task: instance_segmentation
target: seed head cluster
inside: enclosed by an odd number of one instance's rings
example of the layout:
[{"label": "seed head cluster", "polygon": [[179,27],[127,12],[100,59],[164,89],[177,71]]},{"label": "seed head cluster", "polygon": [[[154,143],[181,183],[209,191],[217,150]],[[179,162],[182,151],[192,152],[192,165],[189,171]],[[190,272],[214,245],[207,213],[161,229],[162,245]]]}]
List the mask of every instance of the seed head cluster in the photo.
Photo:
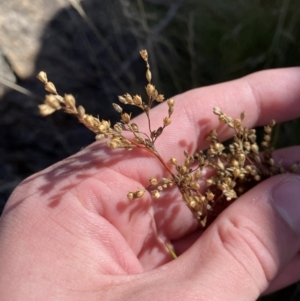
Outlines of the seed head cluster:
[{"label": "seed head cluster", "polygon": [[[209,146],[207,150],[198,150],[192,154],[184,151],[184,159],[181,163],[173,156],[169,162],[164,162],[155,146],[155,142],[162,134],[166,127],[170,125],[175,103],[173,97],[165,100],[164,95],[160,94],[152,83],[152,76],[148,59],[148,54],[147,50],[141,50],[140,54],[146,65],[146,76],[147,84],[145,88],[146,96],[144,100],[141,95],[132,95],[128,93],[117,97],[120,103],[134,106],[140,108],[147,118],[148,124],[148,133],[140,132],[137,124],[131,121],[131,113],[125,113],[121,105],[113,103],[114,110],[120,114],[120,121],[112,126],[109,120],[102,120],[86,113],[85,108],[77,105],[74,97],[69,94],[62,96],[58,94],[55,85],[49,81],[45,72],[41,71],[37,77],[45,86],[45,90],[50,93],[45,98],[44,104],[39,105],[41,116],[47,116],[58,110],[63,110],[67,113],[73,115],[90,130],[96,134],[96,140],[106,139],[109,148],[121,148],[128,150],[138,147],[146,150],[157,158],[166,170],[168,176],[161,179],[157,179],[153,177],[149,179],[149,186],[132,192],[128,192],[127,196],[130,201],[143,197],[146,191],[150,191],[153,198],[159,198],[165,189],[169,189],[175,186],[179,189],[183,200],[199,222],[202,227],[206,226],[229,204],[259,182],[276,174],[288,172],[293,172],[298,168],[298,164],[294,164],[289,171],[285,170],[280,162],[275,162],[272,157],[271,136],[275,123],[273,119],[264,129],[264,136],[260,144],[262,151],[257,143],[256,130],[248,128],[243,125],[244,113],[238,118],[234,119],[226,115],[218,108],[213,108],[213,112],[218,118],[220,123],[232,129],[234,135],[232,141],[226,145],[219,141],[217,131],[212,129],[207,136]],[[150,110],[154,103],[158,103],[167,102],[168,110],[159,127],[154,130],[151,125]],[[131,132],[131,138],[125,137],[124,132]]]}]

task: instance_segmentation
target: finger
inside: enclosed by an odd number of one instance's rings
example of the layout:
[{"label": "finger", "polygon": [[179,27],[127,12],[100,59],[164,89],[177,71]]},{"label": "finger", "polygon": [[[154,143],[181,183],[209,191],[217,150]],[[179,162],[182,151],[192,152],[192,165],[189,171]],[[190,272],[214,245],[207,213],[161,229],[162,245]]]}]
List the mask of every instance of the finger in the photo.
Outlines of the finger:
[{"label": "finger", "polygon": [[[197,149],[206,147],[205,137],[212,129],[216,129],[221,140],[228,138],[233,135],[233,131],[226,126],[220,126],[217,116],[212,113],[213,107],[220,107],[225,113],[234,118],[238,118],[243,111],[246,116],[243,124],[249,127],[266,124],[273,118],[278,122],[297,117],[300,113],[300,68],[287,68],[282,69],[262,71],[230,82],[215,85],[192,90],[175,97],[175,108],[171,124],[165,128],[161,136],[157,139],[155,146],[163,161],[168,162],[171,157],[177,158],[180,164],[184,156],[182,151],[186,150],[191,154]],[[136,180],[147,187],[149,183],[149,178],[155,176],[159,178],[168,175],[165,168],[151,152],[135,149],[130,154],[126,154],[122,160],[113,166],[116,171]],[[156,129],[161,126],[168,111],[167,103],[163,103],[150,111],[151,129]],[[147,117],[143,114],[132,120],[139,125],[140,132],[149,132]]]},{"label": "finger", "polygon": [[[180,300],[184,298],[188,300],[196,300],[200,295],[202,300],[255,300],[264,292],[300,249],[300,204],[299,200],[300,186],[300,177],[295,175],[281,175],[269,179],[250,190],[219,216],[217,220],[213,223],[195,244],[177,259],[169,264],[164,268],[151,274],[152,283],[147,284],[147,278],[139,280],[144,291],[154,299],[162,296],[166,299],[170,299],[175,296]],[[298,275],[299,271],[294,271],[293,279]]]},{"label": "finger", "polygon": [[[204,138],[211,129],[220,129],[218,119],[212,112],[213,107],[218,107],[225,113],[233,118],[238,118],[242,112],[245,112],[245,117],[244,124],[249,127],[268,124],[272,118],[279,122],[295,118],[300,115],[300,68],[288,68],[284,69],[270,70],[258,72],[242,78],[229,82],[206,87],[195,89],[179,95],[175,97],[175,105],[171,125],[167,127],[157,141],[158,149],[167,160],[171,155],[180,158],[184,148],[193,151],[204,141]],[[167,113],[167,105],[164,103],[151,111],[151,122],[155,128],[161,125],[163,119]],[[224,125],[220,134],[220,139],[224,140],[232,135],[232,131],[228,129],[224,130]],[[141,124],[143,130],[147,131],[147,124],[142,119],[146,117],[142,115],[135,119],[136,123]]]},{"label": "finger", "polygon": [[[300,204],[298,198],[300,180],[298,176],[289,176],[285,175],[272,178],[262,183],[244,195],[226,211],[207,231],[199,241],[190,251],[186,252],[183,256],[196,256],[197,249],[202,251],[200,257],[205,262],[199,270],[200,279],[209,272],[205,279],[207,285],[209,278],[213,289],[214,282],[218,279],[221,284],[221,291],[228,290],[235,283],[231,291],[235,293],[227,300],[241,300],[245,296],[249,296],[248,300],[254,300],[267,289],[269,285],[284,268],[300,249]],[[299,274],[297,270],[294,270],[294,276]]]}]

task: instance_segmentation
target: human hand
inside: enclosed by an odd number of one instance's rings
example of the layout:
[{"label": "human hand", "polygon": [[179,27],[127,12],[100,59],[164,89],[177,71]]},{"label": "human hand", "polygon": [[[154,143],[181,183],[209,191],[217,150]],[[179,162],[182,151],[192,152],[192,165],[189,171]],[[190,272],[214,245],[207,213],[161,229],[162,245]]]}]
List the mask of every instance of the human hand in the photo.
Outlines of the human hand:
[{"label": "human hand", "polygon": [[[131,201],[126,198],[127,192],[148,186],[149,177],[163,177],[164,170],[158,161],[143,150],[137,149],[130,151],[108,149],[99,141],[77,154],[23,181],[10,197],[0,221],[0,282],[1,300],[126,300],[254,300],[265,291],[271,292],[300,279],[300,204],[298,198],[300,191],[300,178],[295,175],[279,175],[262,182],[237,200],[222,213],[202,235],[197,223],[176,190],[166,191],[159,200],[152,200],[148,192],[140,199]],[[267,124],[272,118],[279,122],[300,116],[300,70],[296,68],[285,69],[265,71],[231,82],[193,90],[175,97],[176,104],[171,126],[167,128],[156,144],[162,157],[167,160],[172,156],[182,160],[184,148],[191,152],[200,146],[205,147],[204,137],[210,129],[218,128],[218,121],[212,112],[212,107],[220,107],[228,116],[237,117],[245,110],[245,125],[250,126]],[[274,152],[287,166],[300,160],[299,146]],[[163,104],[150,111],[153,124],[160,124],[167,110]],[[173,246],[179,258],[173,261],[164,243]],[[230,132],[226,130],[218,136],[223,139],[229,138]],[[142,116],[135,119],[142,132]]]}]

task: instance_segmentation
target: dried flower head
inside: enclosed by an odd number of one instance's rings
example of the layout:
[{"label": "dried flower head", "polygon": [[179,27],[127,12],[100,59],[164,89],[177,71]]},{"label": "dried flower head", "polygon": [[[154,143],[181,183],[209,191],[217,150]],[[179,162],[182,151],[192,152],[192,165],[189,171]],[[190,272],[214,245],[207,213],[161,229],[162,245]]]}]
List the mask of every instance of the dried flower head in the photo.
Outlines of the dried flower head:
[{"label": "dried flower head", "polygon": [[[146,95],[145,99],[140,95],[132,95],[128,93],[117,97],[120,103],[135,106],[143,111],[148,124],[148,133],[140,132],[138,124],[131,122],[131,113],[126,112],[119,104],[113,103],[114,110],[120,114],[120,121],[112,126],[109,120],[102,120],[86,113],[85,108],[81,106],[76,107],[76,102],[74,96],[68,94],[63,97],[59,95],[53,83],[49,82],[45,72],[40,72],[37,77],[45,86],[46,91],[51,93],[45,97],[44,104],[39,105],[41,115],[45,116],[51,114],[57,110],[64,110],[67,114],[72,114],[89,129],[94,132],[97,140],[106,139],[110,148],[122,148],[129,151],[135,148],[142,148],[156,157],[170,176],[159,179],[155,177],[149,178],[149,188],[140,188],[127,194],[128,200],[135,200],[144,196],[147,189],[151,188],[150,193],[153,198],[158,198],[163,194],[164,190],[176,186],[180,192],[183,200],[199,222],[201,226],[205,227],[230,203],[259,182],[273,175],[286,172],[280,162],[276,162],[272,157],[271,138],[275,123],[274,119],[264,127],[264,134],[260,152],[255,129],[250,129],[243,125],[245,114],[244,112],[236,119],[226,115],[220,108],[213,108],[213,112],[218,118],[220,123],[232,129],[233,133],[232,141],[226,145],[218,139],[218,135],[215,129],[212,129],[205,139],[210,143],[206,151],[198,150],[191,154],[184,150],[184,159],[181,163],[174,157],[170,158],[169,162],[164,161],[155,146],[155,142],[164,132],[165,128],[171,124],[176,101],[172,98],[166,100],[168,109],[164,118],[161,122],[161,126],[153,129],[149,112],[154,102],[161,102],[165,101],[164,95],[159,93],[152,83],[152,75],[148,59],[148,54],[147,50],[141,50],[140,54],[146,65]],[[289,171],[294,172],[298,169],[300,164],[294,163]],[[204,171],[208,169],[212,170],[211,176],[203,178]],[[128,132],[132,133],[132,138],[124,137],[123,132]]]}]

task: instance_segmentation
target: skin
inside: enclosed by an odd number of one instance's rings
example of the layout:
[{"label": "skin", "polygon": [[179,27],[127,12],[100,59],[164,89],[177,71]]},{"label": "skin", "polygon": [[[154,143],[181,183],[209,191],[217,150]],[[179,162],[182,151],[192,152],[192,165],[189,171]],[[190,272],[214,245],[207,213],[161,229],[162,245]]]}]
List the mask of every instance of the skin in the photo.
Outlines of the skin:
[{"label": "skin", "polygon": [[[165,175],[164,170],[156,159],[143,150],[124,151],[120,150],[110,150],[101,142],[96,142],[79,153],[40,172],[23,181],[15,190],[8,201],[0,221],[0,282],[1,300],[165,300],[254,300],[264,293],[271,292],[300,279],[300,232],[295,224],[286,221],[275,207],[273,193],[277,186],[292,182],[300,187],[299,175],[279,175],[262,182],[237,200],[223,212],[203,234],[176,189],[167,190],[159,200],[153,200],[147,192],[141,199],[130,201],[126,198],[127,192],[148,186],[149,177],[159,178]],[[234,81],[189,91],[175,97],[175,111],[172,117],[172,123],[157,141],[157,148],[166,162],[173,155],[180,163],[183,158],[183,149],[191,151],[208,146],[204,138],[210,129],[217,128],[222,139],[230,138],[230,131],[219,126],[217,118],[211,111],[216,106],[229,116],[236,118],[245,110],[245,124],[250,127],[267,124],[272,118],[279,122],[298,117],[300,113],[300,68],[290,68],[259,72]],[[300,160],[300,146],[275,152],[275,156],[288,165]],[[154,129],[161,125],[168,107],[163,103],[151,111],[151,118]],[[173,246],[179,257],[173,261],[164,243]],[[142,131],[148,129],[144,117],[138,117],[135,121]],[[295,205],[295,218],[300,221],[300,205]],[[286,185],[287,195],[279,198],[280,203],[285,201],[289,192]]]}]

